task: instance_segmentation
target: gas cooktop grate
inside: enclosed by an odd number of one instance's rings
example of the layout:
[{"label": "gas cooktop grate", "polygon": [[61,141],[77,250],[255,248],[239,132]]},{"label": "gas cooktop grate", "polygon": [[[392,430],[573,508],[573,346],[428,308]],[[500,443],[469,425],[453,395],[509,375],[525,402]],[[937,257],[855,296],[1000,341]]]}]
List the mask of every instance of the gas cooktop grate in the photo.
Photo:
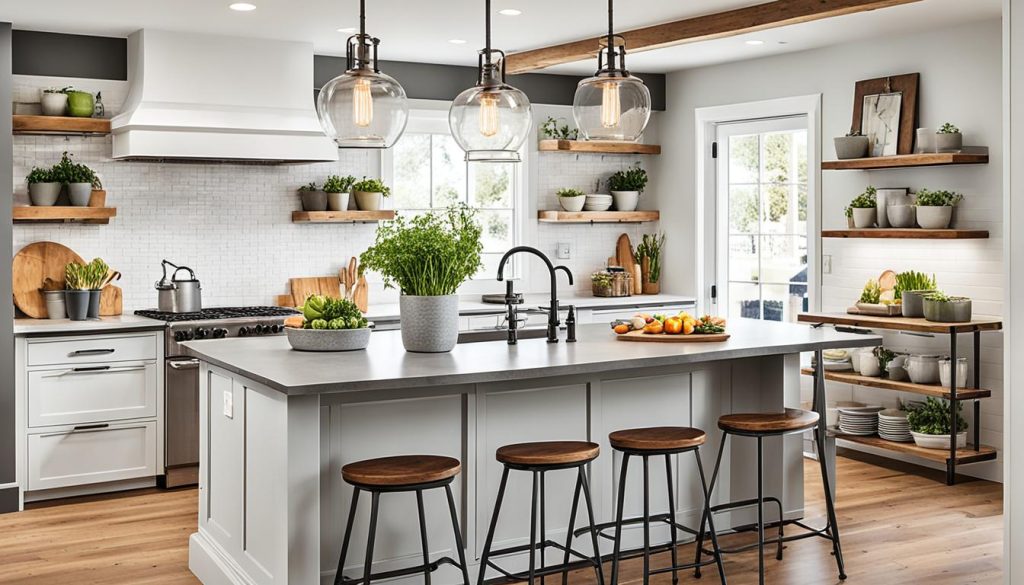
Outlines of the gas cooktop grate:
[{"label": "gas cooktop grate", "polygon": [[284,317],[299,314],[296,310],[283,307],[260,307],[222,307],[208,308],[197,312],[177,313],[154,310],[138,310],[134,313],[140,316],[167,322],[176,322],[244,318]]}]

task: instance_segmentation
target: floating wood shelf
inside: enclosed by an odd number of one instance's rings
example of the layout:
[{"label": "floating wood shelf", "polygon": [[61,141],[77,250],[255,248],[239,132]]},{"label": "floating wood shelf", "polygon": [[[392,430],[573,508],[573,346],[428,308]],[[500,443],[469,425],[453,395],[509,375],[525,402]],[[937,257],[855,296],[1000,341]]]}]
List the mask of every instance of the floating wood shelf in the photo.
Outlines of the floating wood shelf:
[{"label": "floating wood shelf", "polygon": [[[833,429],[828,432],[837,439],[908,455],[945,464],[949,461],[949,449],[931,449],[919,447],[914,442],[904,443],[885,440],[877,436],[861,436],[844,434]],[[957,449],[956,464],[967,464],[997,459],[997,452],[995,448],[983,444],[977,452],[971,444],[966,449]]]},{"label": "floating wood shelf", "polygon": [[[938,385],[917,384],[907,381],[897,381],[876,377],[862,376],[852,371],[825,371],[825,380],[867,387],[892,390],[948,399],[950,398],[950,393],[948,388]],[[991,391],[982,389],[958,388],[957,393],[958,400],[970,400],[991,397]],[[804,368],[800,373],[813,376],[814,372],[811,368]]]},{"label": "floating wood shelf", "polygon": [[607,154],[634,154],[657,155],[661,154],[661,145],[645,144],[621,141],[595,141],[546,139],[539,142],[538,150],[544,152],[571,152]]},{"label": "floating wood shelf", "polygon": [[660,217],[660,211],[644,211],[622,212],[612,211],[594,212],[538,211],[538,221],[548,223],[638,223],[658,221]]},{"label": "floating wood shelf", "polygon": [[822,238],[857,238],[896,239],[985,239],[989,238],[988,230],[964,229],[932,229],[910,228],[867,228],[865,229],[822,230]]},{"label": "floating wood shelf", "polygon": [[392,220],[395,218],[395,211],[391,210],[381,210],[377,211],[294,211],[292,214],[292,223],[365,223]]},{"label": "floating wood shelf", "polygon": [[13,134],[53,134],[57,135],[80,134],[109,134],[111,130],[110,119],[77,117],[23,115],[14,115],[12,122]]},{"label": "floating wood shelf", "polygon": [[806,313],[798,315],[798,321],[805,323],[821,323],[874,329],[897,330],[926,333],[947,334],[954,332],[963,333],[978,331],[993,331],[1002,329],[1002,323],[1000,319],[976,318],[969,322],[959,323],[942,323],[927,321],[922,318],[894,317],[886,317],[866,315],[856,315],[844,313]]},{"label": "floating wood shelf", "polygon": [[14,223],[65,222],[96,224],[107,224],[111,218],[116,216],[116,208],[110,207],[51,206],[17,206],[12,209]]},{"label": "floating wood shelf", "polygon": [[827,161],[822,163],[821,170],[874,170],[895,168],[952,165],[977,164],[986,164],[990,161],[988,154],[980,153],[926,153],[924,154],[914,154]]}]

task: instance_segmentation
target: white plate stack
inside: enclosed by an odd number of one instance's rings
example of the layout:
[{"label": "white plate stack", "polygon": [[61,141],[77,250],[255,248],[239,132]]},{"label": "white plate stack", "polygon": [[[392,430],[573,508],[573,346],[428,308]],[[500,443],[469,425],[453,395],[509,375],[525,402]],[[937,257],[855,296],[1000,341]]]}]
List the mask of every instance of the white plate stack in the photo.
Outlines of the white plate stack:
[{"label": "white plate stack", "polygon": [[606,211],[612,206],[613,200],[612,195],[603,194],[587,194],[585,200],[584,207],[584,211]]},{"label": "white plate stack", "polygon": [[909,427],[909,423],[907,419],[907,412],[895,409],[889,409],[878,412],[878,433],[881,438],[896,442],[912,442],[913,440]]},{"label": "white plate stack", "polygon": [[884,408],[877,406],[866,406],[868,407],[850,408],[839,408],[839,429],[841,433],[852,435],[865,436],[875,435],[878,431],[879,418],[876,414]]}]

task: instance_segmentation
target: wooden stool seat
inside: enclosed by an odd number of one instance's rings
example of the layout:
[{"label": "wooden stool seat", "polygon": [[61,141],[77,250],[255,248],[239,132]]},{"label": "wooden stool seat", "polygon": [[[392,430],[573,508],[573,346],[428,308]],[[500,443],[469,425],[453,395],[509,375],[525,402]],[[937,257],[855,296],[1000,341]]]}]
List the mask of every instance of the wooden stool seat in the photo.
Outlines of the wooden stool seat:
[{"label": "wooden stool seat", "polygon": [[551,441],[514,444],[501,447],[496,451],[496,458],[500,463],[531,466],[562,465],[588,462],[598,457],[600,450],[599,444],[582,441]]},{"label": "wooden stool seat", "polygon": [[719,418],[718,425],[722,431],[747,434],[773,434],[793,432],[813,428],[818,422],[819,416],[816,412],[788,408],[782,413],[745,413],[724,415]]},{"label": "wooden stool seat", "polygon": [[461,467],[460,461],[451,457],[428,455],[407,455],[364,460],[345,465],[342,469],[342,476],[345,481],[354,484],[366,486],[409,486],[432,483],[452,478],[459,474]]},{"label": "wooden stool seat", "polygon": [[609,435],[609,440],[612,447],[626,450],[659,452],[693,448],[704,444],[706,437],[705,432],[699,429],[687,427],[650,427],[621,430],[613,432]]}]

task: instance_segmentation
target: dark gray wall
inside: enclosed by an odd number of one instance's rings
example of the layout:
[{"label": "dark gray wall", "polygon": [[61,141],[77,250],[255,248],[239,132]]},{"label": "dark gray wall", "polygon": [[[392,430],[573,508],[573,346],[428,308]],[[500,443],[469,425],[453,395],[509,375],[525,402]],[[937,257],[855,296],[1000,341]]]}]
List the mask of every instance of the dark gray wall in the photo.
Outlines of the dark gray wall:
[{"label": "dark gray wall", "polygon": [[127,80],[127,39],[118,38],[16,30],[13,33],[13,73],[18,74],[98,79]]},{"label": "dark gray wall", "polygon": [[[10,23],[0,23],[0,258],[8,259],[13,257],[12,242],[13,168],[12,123],[12,31]],[[13,306],[9,299],[0,303],[0,484],[14,483],[15,479],[15,409],[14,404],[15,390],[13,324]],[[18,506],[17,488],[0,491],[0,512],[16,511]],[[0,265],[0,291],[10,291],[12,284],[11,263],[5,259]]]}]

